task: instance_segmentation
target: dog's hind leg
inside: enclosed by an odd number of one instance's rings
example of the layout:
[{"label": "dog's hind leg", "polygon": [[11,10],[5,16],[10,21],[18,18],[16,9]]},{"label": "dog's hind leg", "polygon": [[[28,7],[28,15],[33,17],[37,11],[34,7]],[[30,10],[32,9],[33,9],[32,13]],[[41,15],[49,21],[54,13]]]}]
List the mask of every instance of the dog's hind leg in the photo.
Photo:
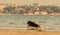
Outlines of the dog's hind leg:
[{"label": "dog's hind leg", "polygon": [[40,27],[37,27],[36,30],[38,31],[42,31]]}]

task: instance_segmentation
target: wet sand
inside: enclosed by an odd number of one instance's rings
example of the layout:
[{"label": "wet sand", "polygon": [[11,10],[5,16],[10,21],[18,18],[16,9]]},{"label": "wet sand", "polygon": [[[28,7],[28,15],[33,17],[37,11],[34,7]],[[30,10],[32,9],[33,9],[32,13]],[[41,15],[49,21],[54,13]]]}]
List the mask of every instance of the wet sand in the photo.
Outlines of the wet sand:
[{"label": "wet sand", "polygon": [[0,30],[0,35],[60,35],[60,32],[41,32],[30,30]]}]

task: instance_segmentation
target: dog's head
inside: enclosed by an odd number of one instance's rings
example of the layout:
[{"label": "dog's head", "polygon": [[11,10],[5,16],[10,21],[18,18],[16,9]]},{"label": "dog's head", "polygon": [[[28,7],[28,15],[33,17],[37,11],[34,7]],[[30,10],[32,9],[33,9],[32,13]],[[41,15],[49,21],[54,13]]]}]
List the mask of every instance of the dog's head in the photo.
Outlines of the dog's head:
[{"label": "dog's head", "polygon": [[27,24],[31,23],[33,21],[28,21]]}]

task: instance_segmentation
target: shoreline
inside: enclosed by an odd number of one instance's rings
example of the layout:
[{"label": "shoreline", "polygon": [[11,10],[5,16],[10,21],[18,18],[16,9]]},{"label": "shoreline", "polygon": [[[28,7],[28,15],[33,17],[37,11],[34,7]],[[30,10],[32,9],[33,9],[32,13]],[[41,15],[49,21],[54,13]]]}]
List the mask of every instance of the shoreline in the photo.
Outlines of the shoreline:
[{"label": "shoreline", "polygon": [[58,15],[59,14],[52,15],[52,14],[40,15],[42,14],[37,15],[33,14],[35,15],[31,15],[25,14],[27,15],[21,14],[0,14],[1,15],[21,15],[28,16],[26,15],[31,16],[41,16],[39,15],[44,16],[60,16],[60,14]]}]

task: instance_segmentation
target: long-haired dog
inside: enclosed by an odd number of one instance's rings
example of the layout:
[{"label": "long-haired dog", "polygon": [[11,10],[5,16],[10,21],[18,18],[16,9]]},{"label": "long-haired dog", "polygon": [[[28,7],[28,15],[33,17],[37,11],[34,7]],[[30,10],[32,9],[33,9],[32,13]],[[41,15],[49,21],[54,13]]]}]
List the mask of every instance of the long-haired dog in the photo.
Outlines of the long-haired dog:
[{"label": "long-haired dog", "polygon": [[[27,24],[28,28],[38,30],[36,31],[42,31],[40,26],[37,24],[31,21],[28,21]],[[32,28],[30,28],[30,27],[31,27]]]}]

